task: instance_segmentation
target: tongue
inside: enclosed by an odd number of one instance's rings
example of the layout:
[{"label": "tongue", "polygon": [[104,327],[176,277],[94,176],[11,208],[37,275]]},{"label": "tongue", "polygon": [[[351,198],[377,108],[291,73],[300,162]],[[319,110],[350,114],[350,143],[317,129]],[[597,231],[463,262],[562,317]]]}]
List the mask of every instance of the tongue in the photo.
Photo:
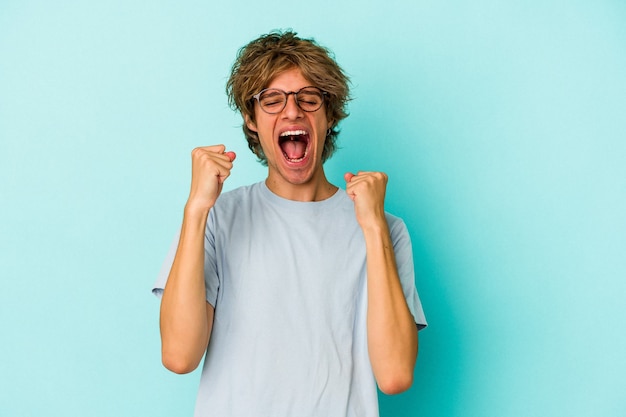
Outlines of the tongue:
[{"label": "tongue", "polygon": [[288,158],[292,160],[297,159],[304,157],[306,148],[306,144],[304,142],[298,141],[289,140],[282,143],[282,149],[284,153]]}]

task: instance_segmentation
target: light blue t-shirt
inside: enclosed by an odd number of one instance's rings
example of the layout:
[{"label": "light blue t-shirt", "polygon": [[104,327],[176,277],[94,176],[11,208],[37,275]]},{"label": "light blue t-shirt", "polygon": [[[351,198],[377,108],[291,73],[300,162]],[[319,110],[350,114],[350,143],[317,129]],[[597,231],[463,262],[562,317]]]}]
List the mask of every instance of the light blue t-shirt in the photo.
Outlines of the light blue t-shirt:
[{"label": "light blue t-shirt", "polygon": [[[274,194],[261,182],[222,194],[209,214],[205,239],[205,277],[207,301],[215,307],[214,324],[203,367],[194,416],[242,417],[246,416],[297,417],[315,416],[334,417],[375,417],[379,416],[376,385],[367,350],[366,329],[367,298],[365,244],[362,232],[356,220],[353,202],[342,189],[322,202],[298,202],[284,199]],[[414,283],[414,271],[410,239],[405,224],[397,217],[387,215],[399,272],[406,300],[419,328],[426,327],[426,322]],[[165,261],[153,291],[159,296],[165,285],[177,246],[177,236]]]}]

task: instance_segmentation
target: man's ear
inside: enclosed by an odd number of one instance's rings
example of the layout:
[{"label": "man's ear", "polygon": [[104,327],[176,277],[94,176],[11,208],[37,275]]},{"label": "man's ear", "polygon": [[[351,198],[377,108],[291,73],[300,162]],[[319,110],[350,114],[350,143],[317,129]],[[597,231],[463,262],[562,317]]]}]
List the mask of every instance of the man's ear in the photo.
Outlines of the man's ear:
[{"label": "man's ear", "polygon": [[256,133],[258,133],[258,128],[257,130],[256,124],[249,115],[244,115],[244,120],[245,122],[247,127],[252,131]]},{"label": "man's ear", "polygon": [[327,129],[331,129],[334,125],[334,120],[330,120],[328,121],[328,125]]}]

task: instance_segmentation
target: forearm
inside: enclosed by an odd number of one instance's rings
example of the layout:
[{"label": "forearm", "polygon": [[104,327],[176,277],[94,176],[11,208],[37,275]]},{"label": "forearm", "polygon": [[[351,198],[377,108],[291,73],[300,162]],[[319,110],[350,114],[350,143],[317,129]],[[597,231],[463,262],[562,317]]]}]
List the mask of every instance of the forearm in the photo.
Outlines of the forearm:
[{"label": "forearm", "polygon": [[178,248],[161,301],[160,324],[162,347],[162,357],[164,365],[169,369],[178,373],[190,372],[197,367],[207,347],[210,333],[212,315],[207,314],[207,305],[204,278],[204,240],[207,212],[203,211],[192,212],[186,208]]},{"label": "forearm", "polygon": [[369,354],[375,376],[381,391],[390,394],[401,392],[409,388],[412,382],[418,347],[417,328],[413,317],[408,308],[396,267],[394,252],[386,220],[382,218],[363,228],[367,252],[368,300],[367,321]]}]

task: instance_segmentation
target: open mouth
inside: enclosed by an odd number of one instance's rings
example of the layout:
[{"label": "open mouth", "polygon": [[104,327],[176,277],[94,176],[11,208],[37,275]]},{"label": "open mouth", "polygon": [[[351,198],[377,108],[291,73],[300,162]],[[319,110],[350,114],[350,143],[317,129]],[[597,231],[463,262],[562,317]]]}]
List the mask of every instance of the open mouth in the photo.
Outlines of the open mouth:
[{"label": "open mouth", "polygon": [[284,156],[288,161],[293,163],[302,161],[307,155],[309,140],[309,134],[303,130],[292,130],[290,131],[286,131],[280,134],[279,143],[281,149]]}]

